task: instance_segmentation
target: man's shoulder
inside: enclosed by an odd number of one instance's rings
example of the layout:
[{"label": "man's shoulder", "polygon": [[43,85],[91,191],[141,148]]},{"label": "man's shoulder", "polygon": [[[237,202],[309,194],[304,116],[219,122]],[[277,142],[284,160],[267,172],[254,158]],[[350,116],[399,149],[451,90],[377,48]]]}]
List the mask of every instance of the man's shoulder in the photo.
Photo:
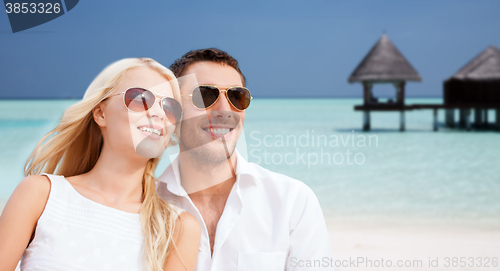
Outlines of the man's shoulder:
[{"label": "man's shoulder", "polygon": [[311,188],[302,181],[288,176],[284,174],[272,171],[249,161],[247,165],[254,174],[255,181],[265,189],[268,190],[272,190],[272,192],[280,194],[285,194],[288,196],[292,196],[291,194],[298,196],[315,196]]},{"label": "man's shoulder", "polygon": [[304,213],[308,213],[316,215],[322,214],[321,208],[318,199],[312,189],[303,182],[283,174],[266,169],[254,163],[248,163],[247,165],[254,174],[254,178],[260,195],[264,195],[272,205],[277,208],[282,208],[281,210],[288,219],[290,227],[294,228],[300,220]]}]

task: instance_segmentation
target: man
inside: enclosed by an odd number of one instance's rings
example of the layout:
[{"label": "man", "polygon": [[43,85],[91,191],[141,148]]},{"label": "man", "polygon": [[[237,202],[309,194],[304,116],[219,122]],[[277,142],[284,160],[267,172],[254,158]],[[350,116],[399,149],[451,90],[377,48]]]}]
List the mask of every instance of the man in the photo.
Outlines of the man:
[{"label": "man", "polygon": [[214,48],[189,51],[169,67],[180,80],[183,111],[183,121],[178,127],[179,155],[159,178],[160,184],[158,190],[163,199],[179,206],[197,218],[201,226],[201,238],[197,264],[197,271],[250,270],[254,271],[277,270],[332,270],[330,245],[324,218],[317,199],[311,189],[301,182],[280,174],[269,171],[253,163],[247,162],[235,149],[244,124],[246,108],[252,99],[245,87],[245,78],[239,68],[236,60],[225,52]]}]

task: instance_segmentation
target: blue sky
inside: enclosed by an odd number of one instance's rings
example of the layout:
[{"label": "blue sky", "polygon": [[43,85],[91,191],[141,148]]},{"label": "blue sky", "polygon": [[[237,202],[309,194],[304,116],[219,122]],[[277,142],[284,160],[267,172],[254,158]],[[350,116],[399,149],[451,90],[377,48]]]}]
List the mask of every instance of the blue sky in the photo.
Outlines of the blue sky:
[{"label": "blue sky", "polygon": [[[167,67],[188,50],[210,47],[222,48],[238,59],[254,97],[361,97],[361,85],[347,83],[347,78],[384,31],[421,75],[424,82],[407,84],[407,96],[442,96],[442,82],[489,45],[500,47],[500,0],[408,1],[393,0],[299,1],[199,1],[121,0],[83,0],[72,10],[63,16],[40,26],[13,35],[5,12],[0,17],[0,98],[81,98],[88,85],[106,65],[125,57],[152,57]],[[388,87],[375,88],[376,96],[394,92]]]}]

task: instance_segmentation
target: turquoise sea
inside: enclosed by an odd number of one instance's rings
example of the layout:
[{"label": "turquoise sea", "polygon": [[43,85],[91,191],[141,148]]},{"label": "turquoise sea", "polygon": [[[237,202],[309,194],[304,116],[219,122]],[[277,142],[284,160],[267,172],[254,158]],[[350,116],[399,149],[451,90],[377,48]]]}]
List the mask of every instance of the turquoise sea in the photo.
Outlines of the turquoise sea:
[{"label": "turquoise sea", "polygon": [[[372,113],[372,131],[366,132],[361,131],[362,113],[353,111],[353,105],[361,103],[361,99],[258,99],[253,100],[246,114],[244,143],[249,160],[270,169],[303,181],[313,189],[317,196],[329,223],[341,221],[367,222],[456,224],[483,227],[500,227],[500,132],[451,130],[444,127],[444,111],[439,112],[439,132],[432,131],[432,110],[406,112],[406,132],[399,132],[399,113]],[[6,201],[23,176],[23,168],[25,161],[39,139],[54,127],[65,109],[77,100],[0,100],[0,206]],[[407,99],[407,103],[441,103],[441,99]],[[161,172],[169,162],[168,156],[161,162],[157,174]],[[496,120],[492,110],[489,116],[490,121]]]}]

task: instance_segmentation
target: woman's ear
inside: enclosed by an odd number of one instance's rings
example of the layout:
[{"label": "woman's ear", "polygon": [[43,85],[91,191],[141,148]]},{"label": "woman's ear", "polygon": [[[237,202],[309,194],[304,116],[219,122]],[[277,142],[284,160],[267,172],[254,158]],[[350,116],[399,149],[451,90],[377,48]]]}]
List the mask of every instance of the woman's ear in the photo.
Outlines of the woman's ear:
[{"label": "woman's ear", "polygon": [[101,127],[105,127],[106,125],[106,120],[104,112],[105,106],[102,102],[97,105],[97,106],[93,108],[92,112],[94,121]]}]

